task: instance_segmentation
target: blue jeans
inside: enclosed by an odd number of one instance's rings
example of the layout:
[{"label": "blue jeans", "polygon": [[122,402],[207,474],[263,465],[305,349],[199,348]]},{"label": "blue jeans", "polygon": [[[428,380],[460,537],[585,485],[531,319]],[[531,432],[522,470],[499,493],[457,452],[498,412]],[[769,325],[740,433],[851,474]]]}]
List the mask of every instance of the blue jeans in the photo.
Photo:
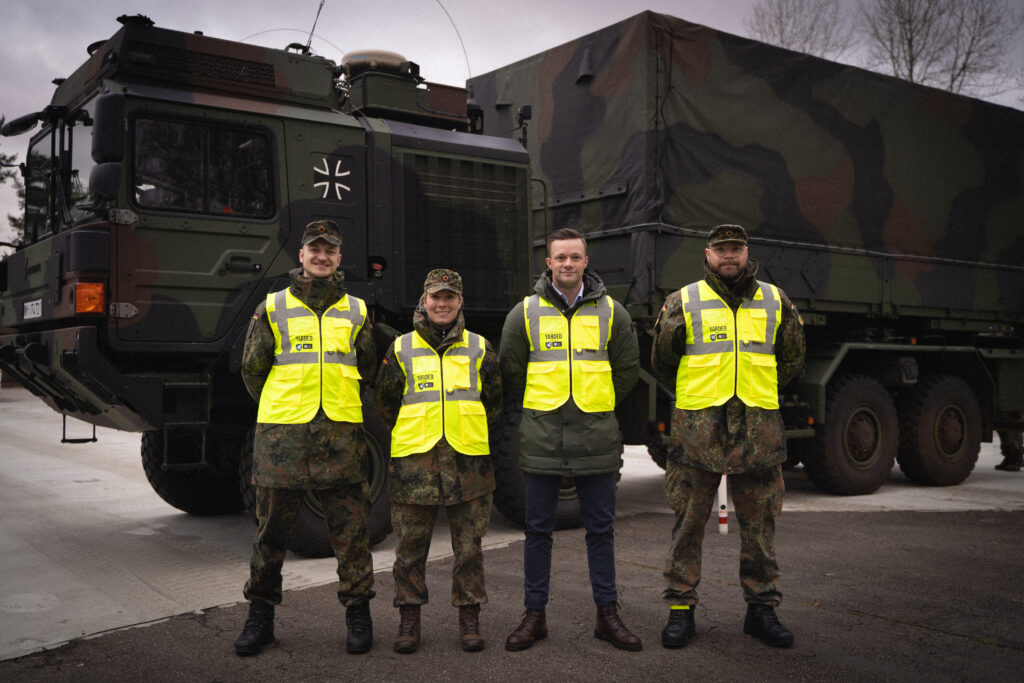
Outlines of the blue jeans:
[{"label": "blue jeans", "polygon": [[[589,573],[594,602],[598,607],[618,601],[615,581],[614,548],[615,490],[617,477],[615,472],[599,475],[579,476],[574,479],[585,529]],[[552,534],[555,528],[558,498],[562,477],[524,473],[525,515],[524,577],[525,605],[526,609],[543,609],[548,602],[552,551]]]}]

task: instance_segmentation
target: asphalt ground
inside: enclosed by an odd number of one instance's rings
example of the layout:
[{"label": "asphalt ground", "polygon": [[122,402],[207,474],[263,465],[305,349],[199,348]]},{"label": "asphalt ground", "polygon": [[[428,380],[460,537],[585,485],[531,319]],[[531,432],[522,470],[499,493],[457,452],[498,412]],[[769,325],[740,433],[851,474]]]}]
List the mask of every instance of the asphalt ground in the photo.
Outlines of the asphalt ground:
[{"label": "asphalt ground", "polygon": [[395,535],[373,550],[378,596],[371,604],[377,632],[373,651],[356,657],[344,653],[344,615],[330,578],[333,562],[288,557],[284,603],[277,610],[276,641],[256,657],[238,658],[231,647],[247,614],[239,595],[253,526],[242,516],[195,519],[154,502],[139,468],[137,436],[110,433],[83,449],[54,445],[59,419],[31,397],[4,389],[0,396],[0,638],[9,645],[0,658],[0,681],[228,681],[262,679],[297,680],[637,680],[919,680],[1018,681],[1024,673],[1024,642],[1019,575],[1024,569],[1024,474],[994,472],[998,449],[986,443],[976,470],[964,485],[942,489],[913,486],[895,468],[890,482],[872,496],[836,497],[816,493],[801,471],[786,472],[787,496],[775,543],[783,572],[781,618],[797,635],[793,649],[775,650],[742,633],[744,605],[738,579],[738,534],[719,535],[714,517],[708,522],[696,639],[682,650],[663,650],[659,636],[668,612],[660,599],[663,564],[673,520],[661,496],[659,471],[640,453],[627,452],[616,533],[621,612],[626,624],[644,640],[643,652],[625,653],[593,638],[594,609],[587,578],[583,530],[556,532],[548,639],[521,653],[505,652],[503,642],[522,614],[522,536],[495,512],[486,542],[485,563],[490,600],[481,613],[487,648],[481,653],[462,653],[457,642],[457,612],[448,599],[451,566],[443,523],[436,532],[427,576],[434,600],[423,609],[423,642],[417,654],[397,655],[390,647],[398,625],[388,555]]},{"label": "asphalt ground", "polygon": [[626,653],[593,638],[594,609],[587,580],[583,530],[556,533],[548,619],[549,637],[523,653],[504,651],[503,638],[516,627],[522,611],[522,542],[485,552],[489,601],[480,614],[488,647],[481,653],[462,653],[457,642],[457,611],[447,597],[452,558],[433,561],[427,569],[434,600],[423,608],[423,641],[417,654],[398,655],[390,647],[397,628],[397,611],[389,604],[394,586],[389,571],[376,574],[377,597],[372,603],[376,634],[373,651],[362,656],[344,653],[344,613],[330,584],[287,592],[277,612],[276,641],[256,657],[238,658],[231,647],[246,616],[246,604],[214,608],[72,642],[51,650],[0,662],[0,681],[218,681],[273,680],[449,681],[453,680],[530,681],[824,680],[863,681],[1019,681],[1024,670],[1024,605],[1019,588],[1024,562],[1024,512],[977,511],[973,512],[784,513],[777,524],[777,553],[782,563],[784,602],[777,613],[796,635],[793,649],[775,650],[742,633],[744,606],[737,575],[738,534],[718,535],[711,520],[706,539],[696,638],[681,651],[661,648],[659,635],[668,614],[660,599],[662,569],[672,515],[647,513],[622,520],[617,526],[617,576],[623,620],[644,642],[643,652]]}]

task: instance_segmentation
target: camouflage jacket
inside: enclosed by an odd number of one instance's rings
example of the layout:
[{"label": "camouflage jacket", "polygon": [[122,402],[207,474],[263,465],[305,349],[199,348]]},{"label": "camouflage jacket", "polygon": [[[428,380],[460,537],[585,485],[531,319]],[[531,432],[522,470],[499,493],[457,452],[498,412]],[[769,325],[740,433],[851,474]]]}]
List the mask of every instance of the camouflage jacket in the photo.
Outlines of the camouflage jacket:
[{"label": "camouflage jacket", "polygon": [[[454,450],[443,437],[429,452],[390,459],[388,486],[389,496],[393,503],[423,505],[451,505],[467,501],[492,492],[495,488],[491,455],[465,455]],[[402,402],[406,381],[405,374],[395,357],[394,342],[385,355],[377,375],[375,391],[377,410],[389,427],[394,427]],[[486,411],[489,425],[493,427],[502,413],[502,387],[497,357],[490,343],[486,341],[486,348],[480,371],[481,401]],[[421,306],[414,314],[414,329],[440,354],[461,338],[465,323],[461,311],[453,327],[443,333],[429,323]]]},{"label": "camouflage jacket", "polygon": [[[669,459],[712,472],[735,473],[762,469],[782,463],[786,457],[784,425],[780,411],[747,406],[735,395],[723,405],[700,410],[673,410]],[[685,352],[686,329],[680,291],[668,295],[655,326],[655,339],[652,351],[652,366],[659,378],[674,387],[678,365]],[[778,384],[780,390],[802,372],[805,353],[805,344],[802,320],[788,296],[780,290],[782,305],[782,317],[776,340]],[[750,300],[756,292],[757,262],[750,258],[747,271],[739,282],[731,289],[705,267],[705,280],[735,312],[743,300]]]},{"label": "camouflage jacket", "polygon": [[[618,471],[620,464],[620,445],[619,426],[614,412],[586,413],[580,410],[571,398],[554,411],[524,409],[519,431],[520,469],[525,472],[563,476],[601,474]],[[636,383],[639,375],[639,354],[637,337],[629,314],[621,304],[614,302],[612,325],[608,349],[616,402],[620,402]],[[524,395],[530,343],[525,324],[524,304],[520,301],[508,315],[504,324],[499,353],[503,380],[507,394],[521,402]],[[604,284],[595,272],[587,268],[584,272],[584,292],[579,304],[569,307],[551,283],[551,271],[547,270],[536,282],[534,292],[558,308],[567,317],[571,317],[580,304],[598,300],[606,294]]]},{"label": "camouflage jacket", "polygon": [[[254,446],[253,483],[270,488],[323,489],[347,482],[353,483],[367,480],[367,452],[363,425],[329,420],[321,407],[310,422],[303,424],[256,424]],[[250,394],[258,404],[263,387],[274,361],[275,341],[264,301],[259,304],[250,323],[243,353],[242,377]],[[345,294],[343,276],[339,273],[329,279],[313,279],[303,276],[301,268],[290,271],[290,291],[319,316]],[[376,350],[372,337],[372,326],[368,318],[356,338],[357,365],[364,385],[376,370]]]}]

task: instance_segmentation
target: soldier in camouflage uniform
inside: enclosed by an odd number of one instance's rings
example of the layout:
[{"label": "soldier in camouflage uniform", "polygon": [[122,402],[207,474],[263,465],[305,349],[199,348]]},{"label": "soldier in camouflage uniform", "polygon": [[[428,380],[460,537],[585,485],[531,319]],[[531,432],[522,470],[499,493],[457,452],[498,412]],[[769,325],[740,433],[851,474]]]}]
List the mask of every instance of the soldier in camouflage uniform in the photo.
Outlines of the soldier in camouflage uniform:
[{"label": "soldier in camouflage uniform", "polygon": [[799,313],[782,290],[756,280],[757,262],[748,258],[747,235],[740,226],[724,225],[712,229],[707,242],[704,279],[669,295],[656,323],[651,365],[662,379],[676,386],[676,406],[673,413],[665,486],[666,495],[677,516],[664,574],[667,585],[663,595],[670,608],[669,621],[661,636],[665,648],[682,648],[695,634],[693,609],[697,602],[704,530],[722,474],[726,475],[741,531],[740,577],[748,609],[743,631],[775,647],[789,647],[794,635],[780,623],[773,609],[781,600],[778,584],[780,574],[773,547],[775,517],[781,512],[784,485],[780,468],[786,457],[784,426],[778,406],[778,390],[801,373],[805,352],[803,326]]},{"label": "soldier in camouflage uniform", "polygon": [[[253,472],[259,525],[244,595],[251,602],[248,620],[234,647],[239,655],[257,654],[265,643],[273,642],[274,605],[281,602],[281,570],[291,532],[307,491],[312,491],[323,506],[331,544],[338,562],[339,600],[346,608],[347,652],[362,653],[371,649],[373,633],[368,600],[375,596],[367,523],[370,508],[366,443],[359,400],[361,378],[372,378],[376,368],[376,352],[364,302],[346,294],[340,263],[341,235],[333,220],[312,221],[305,230],[299,257],[302,266],[291,271],[289,289],[270,294],[257,308],[249,328],[243,354],[242,377],[251,395],[261,405],[255,431]],[[271,370],[300,368],[304,375],[276,375]],[[288,358],[292,351],[305,352],[301,364]]]},{"label": "soldier in camouflage uniform", "polygon": [[420,606],[429,601],[424,572],[438,506],[445,506],[455,558],[452,581],[452,603],[459,608],[460,644],[465,651],[481,651],[485,644],[479,629],[479,606],[486,601],[481,540],[488,527],[495,483],[488,442],[488,423],[493,424],[502,412],[502,389],[497,357],[489,342],[465,329],[461,277],[454,271],[438,268],[427,275],[424,292],[413,318],[414,331],[397,339],[388,350],[376,379],[376,404],[381,417],[393,428],[388,486],[394,528],[400,534],[394,566],[395,593],[394,604],[400,611],[400,625],[393,649],[401,653],[415,653],[420,641]]}]

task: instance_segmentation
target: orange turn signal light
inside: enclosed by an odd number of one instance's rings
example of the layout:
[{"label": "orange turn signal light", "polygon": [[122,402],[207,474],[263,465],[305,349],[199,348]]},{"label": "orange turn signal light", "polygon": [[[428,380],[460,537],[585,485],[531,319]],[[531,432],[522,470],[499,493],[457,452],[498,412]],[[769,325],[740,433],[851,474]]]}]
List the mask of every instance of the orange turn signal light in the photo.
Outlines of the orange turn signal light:
[{"label": "orange turn signal light", "polygon": [[103,283],[78,283],[75,289],[75,314],[94,313],[103,313],[105,300],[105,288]]}]

